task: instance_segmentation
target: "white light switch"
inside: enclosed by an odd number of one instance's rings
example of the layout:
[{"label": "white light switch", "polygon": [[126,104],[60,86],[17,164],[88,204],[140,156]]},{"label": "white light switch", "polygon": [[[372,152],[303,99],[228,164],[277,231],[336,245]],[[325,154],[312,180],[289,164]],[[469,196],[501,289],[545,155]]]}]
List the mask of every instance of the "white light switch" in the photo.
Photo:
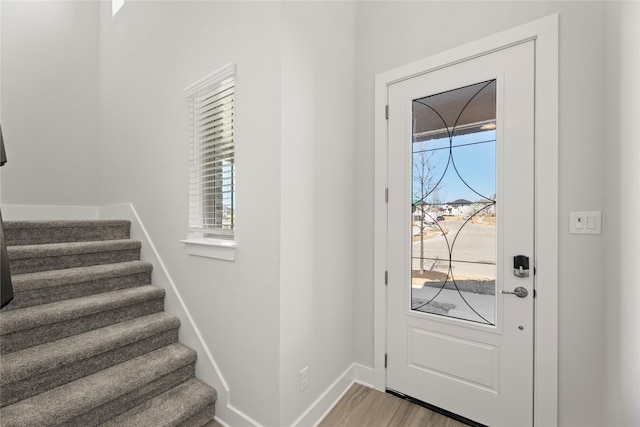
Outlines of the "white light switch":
[{"label": "white light switch", "polygon": [[601,234],[601,211],[582,211],[578,212],[572,211],[570,215],[569,233],[574,234]]}]

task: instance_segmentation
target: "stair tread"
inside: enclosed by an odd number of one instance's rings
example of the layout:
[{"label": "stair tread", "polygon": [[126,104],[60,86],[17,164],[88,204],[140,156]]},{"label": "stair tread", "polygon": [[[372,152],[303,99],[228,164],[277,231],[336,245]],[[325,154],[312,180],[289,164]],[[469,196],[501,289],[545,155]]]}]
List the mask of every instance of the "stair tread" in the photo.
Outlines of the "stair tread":
[{"label": "stair tread", "polygon": [[208,405],[214,405],[216,398],[216,392],[213,388],[199,380],[194,378],[179,385],[104,423],[101,427],[142,427],[175,426],[184,421]]},{"label": "stair tread", "polygon": [[88,315],[131,305],[141,302],[164,297],[165,291],[152,285],[142,286],[108,292],[46,304],[8,311],[0,313],[0,321],[2,326],[0,334],[4,335],[27,329],[77,318]]},{"label": "stair tread", "polygon": [[123,250],[137,249],[141,247],[141,242],[128,239],[81,242],[49,243],[45,244],[22,245],[7,246],[8,256],[10,260],[41,257],[50,257],[68,255],[93,253]]},{"label": "stair tread", "polygon": [[72,363],[109,351],[174,328],[178,328],[180,324],[179,319],[164,312],[159,312],[76,335],[25,349],[4,355],[0,369],[0,385],[6,384],[28,378],[40,373],[53,370]]},{"label": "stair tread", "polygon": [[0,410],[0,418],[9,425],[32,426],[59,424],[77,417],[90,410],[96,408],[143,386],[180,368],[195,362],[196,358],[195,351],[179,343],[175,343],[63,385],[5,407]]},{"label": "stair tread", "polygon": [[48,287],[66,285],[85,282],[86,281],[117,277],[138,273],[152,271],[152,266],[150,263],[141,261],[128,261],[108,264],[94,265],[56,270],[49,270],[31,273],[16,274],[12,276],[12,281],[14,292],[44,288]]},{"label": "stair tread", "polygon": [[36,229],[41,228],[74,228],[89,227],[112,226],[130,226],[130,220],[40,220],[38,221],[3,221],[4,229],[9,230],[23,228],[32,228]]},{"label": "stair tread", "polygon": [[86,241],[102,241],[118,239],[126,239],[130,237],[130,230],[131,222],[127,220],[73,220],[71,221],[10,221],[5,223],[5,236],[7,246],[56,243],[61,242]]}]

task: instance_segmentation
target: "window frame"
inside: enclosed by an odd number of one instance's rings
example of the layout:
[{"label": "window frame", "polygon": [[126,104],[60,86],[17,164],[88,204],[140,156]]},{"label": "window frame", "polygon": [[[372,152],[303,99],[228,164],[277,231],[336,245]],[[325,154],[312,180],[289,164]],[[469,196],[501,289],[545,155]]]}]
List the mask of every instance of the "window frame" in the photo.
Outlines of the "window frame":
[{"label": "window frame", "polygon": [[[202,152],[202,140],[199,136],[200,125],[197,102],[198,96],[207,93],[215,95],[215,91],[227,91],[232,88],[230,110],[232,118],[235,101],[235,81],[236,71],[234,63],[228,63],[184,89],[184,93],[187,106],[189,125],[189,211],[188,238],[181,241],[190,255],[234,261],[236,244],[235,237],[235,139],[233,135],[233,124],[230,125],[231,135],[231,141],[223,144],[204,141],[208,153],[215,152],[214,161],[209,163],[218,163],[222,166],[203,165]],[[216,173],[221,174],[227,173],[223,165],[230,159],[232,167],[230,175],[218,177],[213,192],[205,190],[209,186],[205,181],[206,177]],[[230,222],[225,224],[225,210],[229,201],[231,197]],[[211,113],[209,108],[204,113],[214,117],[219,112]],[[203,168],[209,168],[210,174],[203,173]],[[229,88],[224,89],[231,79],[233,79]],[[221,125],[228,130],[229,125]],[[219,170],[214,173],[214,168]]]}]

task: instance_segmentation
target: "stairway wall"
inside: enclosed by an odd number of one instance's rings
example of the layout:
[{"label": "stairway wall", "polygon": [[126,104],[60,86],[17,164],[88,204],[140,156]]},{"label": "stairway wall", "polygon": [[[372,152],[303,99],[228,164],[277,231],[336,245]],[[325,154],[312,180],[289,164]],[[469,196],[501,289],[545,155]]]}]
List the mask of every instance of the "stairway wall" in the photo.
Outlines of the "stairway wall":
[{"label": "stairway wall", "polygon": [[0,193],[2,204],[77,205],[97,205],[100,176],[95,167],[99,162],[98,139],[98,2],[76,2],[70,1],[36,2],[2,1],[0,23],[2,60],[0,73],[2,125],[8,161],[1,170]]},{"label": "stairway wall", "polygon": [[[86,159],[90,165],[101,164],[87,180],[76,171],[77,186],[99,177],[96,190],[83,199],[63,201],[68,205],[95,205],[91,199],[98,196],[100,205],[132,201],[154,241],[155,246],[180,289],[185,306],[189,307],[206,343],[233,393],[231,413],[242,414],[268,425],[281,425],[281,407],[286,409],[286,422],[293,420],[347,369],[352,360],[351,284],[354,273],[349,266],[354,244],[351,232],[354,205],[341,212],[351,220],[342,222],[334,213],[333,203],[349,204],[352,188],[342,184],[351,181],[351,141],[355,127],[351,117],[351,93],[340,100],[340,108],[333,110],[333,94],[340,92],[353,80],[354,4],[344,5],[348,18],[341,23],[340,34],[351,38],[344,46],[337,34],[323,42],[324,25],[332,25],[331,10],[322,11],[324,21],[316,23],[311,42],[302,38],[299,52],[321,48],[321,55],[310,54],[307,78],[322,92],[320,104],[310,99],[301,100],[310,108],[327,108],[313,117],[313,126],[323,127],[324,120],[340,119],[341,138],[332,138],[331,129],[325,128],[315,170],[303,170],[305,182],[312,182],[304,212],[315,209],[315,203],[323,203],[315,222],[330,230],[330,240],[314,231],[313,241],[304,239],[307,223],[298,214],[293,175],[283,175],[280,165],[283,158],[295,161],[295,148],[281,157],[282,10],[280,2],[129,2],[112,18],[108,1],[98,5],[99,96],[99,152],[96,160]],[[234,264],[187,256],[179,242],[186,234],[186,130],[183,88],[230,60],[236,62],[238,71],[238,190],[238,256]],[[285,261],[279,254],[283,206],[302,227],[288,226],[289,255]],[[331,164],[333,148],[346,155],[341,159],[340,174],[326,180],[322,177],[325,164]],[[306,364],[311,365],[312,386],[302,395],[297,384],[298,371]],[[284,265],[288,275],[286,300],[289,310],[281,319],[280,266]],[[287,330],[287,363],[280,363],[281,325]],[[295,303],[298,289],[310,298],[301,312]],[[335,344],[334,337],[339,336],[340,351],[327,354],[321,349]],[[312,132],[304,146],[312,155],[317,143]],[[330,67],[336,51],[345,63],[339,68]],[[288,406],[278,394],[283,386],[285,398],[296,397],[295,405]],[[286,180],[287,197],[283,203],[280,186]],[[313,70],[316,61],[323,62],[323,74]],[[324,84],[338,83],[332,91],[324,92]],[[68,153],[75,153],[62,142],[56,146]],[[286,380],[280,377],[281,366],[286,367]],[[339,265],[338,269],[322,269],[327,265]],[[225,401],[223,388],[219,388],[221,402]],[[19,202],[45,204],[44,200]],[[290,87],[290,95],[295,98],[295,87]],[[287,173],[297,170],[293,162]],[[291,135],[298,124],[291,122]],[[308,337],[298,345],[298,336]],[[3,204],[17,202],[3,198]],[[224,421],[223,409],[217,412]],[[168,294],[167,305],[174,301]]]},{"label": "stairway wall", "polygon": [[166,292],[164,302],[165,310],[180,320],[180,341],[195,350],[199,356],[196,365],[196,376],[214,387],[218,393],[218,398],[216,408],[216,416],[230,425],[256,424],[243,413],[230,405],[230,393],[229,386],[204,339],[202,327],[207,325],[197,325],[193,315],[182,296],[180,289],[174,281],[145,227],[132,204],[120,204],[99,207],[98,217],[103,219],[112,218],[121,218],[131,221],[131,227],[130,232],[131,238],[141,243],[141,253],[144,260],[153,266],[153,284]]},{"label": "stairway wall", "polygon": [[[232,413],[240,412],[264,425],[279,425],[279,338],[280,156],[280,5],[276,2],[127,2],[113,19],[107,2],[100,9],[100,172],[103,177],[100,192],[102,205],[130,203],[134,206],[173,280],[179,287],[182,298],[230,389]],[[188,255],[180,241],[188,236],[188,167],[187,122],[184,88],[228,62],[235,62],[237,70],[236,113],[237,161],[237,248],[235,261],[231,262]],[[226,421],[220,407],[217,415]]]}]

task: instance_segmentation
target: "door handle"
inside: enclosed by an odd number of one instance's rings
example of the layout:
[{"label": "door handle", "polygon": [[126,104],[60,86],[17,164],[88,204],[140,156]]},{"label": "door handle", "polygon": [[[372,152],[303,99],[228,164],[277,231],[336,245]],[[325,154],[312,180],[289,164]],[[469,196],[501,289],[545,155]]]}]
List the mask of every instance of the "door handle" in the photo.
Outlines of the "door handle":
[{"label": "door handle", "polygon": [[524,298],[528,296],[528,292],[526,288],[522,287],[516,287],[513,292],[501,290],[501,294],[508,294],[515,295],[520,298]]}]

